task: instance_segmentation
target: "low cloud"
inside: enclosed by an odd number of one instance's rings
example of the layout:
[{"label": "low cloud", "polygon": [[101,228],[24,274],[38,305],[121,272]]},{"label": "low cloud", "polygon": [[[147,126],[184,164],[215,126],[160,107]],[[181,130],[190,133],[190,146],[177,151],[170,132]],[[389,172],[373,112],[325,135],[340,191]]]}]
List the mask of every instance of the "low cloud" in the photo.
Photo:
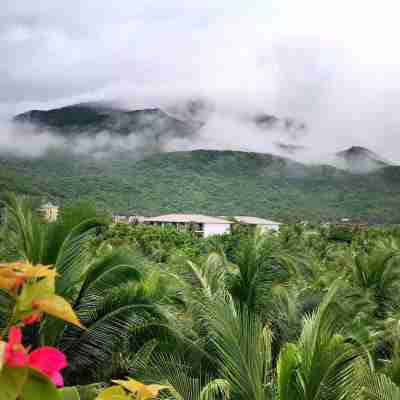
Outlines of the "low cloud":
[{"label": "low cloud", "polygon": [[[334,2],[281,0],[244,2],[221,0],[156,2],[123,0],[114,5],[103,0],[81,2],[77,0],[53,2],[49,0],[35,2],[3,0],[0,21],[0,51],[2,55],[0,91],[0,117],[4,122],[13,115],[31,109],[47,109],[84,101],[117,101],[132,109],[147,107],[167,107],[172,103],[198,97],[210,99],[217,109],[206,125],[193,140],[172,139],[161,144],[168,150],[207,148],[278,152],[275,141],[291,142],[280,129],[263,132],[251,125],[243,116],[252,114],[265,113],[306,122],[308,133],[293,142],[309,148],[306,159],[324,160],[327,155],[354,145],[369,147],[391,161],[400,162],[400,115],[397,110],[400,99],[400,56],[397,51],[400,28],[396,19],[400,11],[400,4],[395,0],[351,1],[339,0]],[[15,129],[5,122],[1,124],[0,145],[8,152],[38,156],[49,148],[59,147],[103,157],[111,151],[142,149],[144,144],[138,134],[116,139],[110,132],[102,132],[94,138],[84,136],[71,142],[49,132],[29,136],[29,130],[15,134]]]}]

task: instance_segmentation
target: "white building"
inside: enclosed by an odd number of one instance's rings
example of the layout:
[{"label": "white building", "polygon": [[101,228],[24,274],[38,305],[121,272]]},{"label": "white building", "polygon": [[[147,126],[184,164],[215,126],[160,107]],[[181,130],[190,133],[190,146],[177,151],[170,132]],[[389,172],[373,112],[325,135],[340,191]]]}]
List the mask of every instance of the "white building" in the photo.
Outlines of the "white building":
[{"label": "white building", "polygon": [[44,221],[49,223],[52,222],[56,221],[58,217],[59,207],[49,202],[41,206],[38,210],[40,215],[43,219]]},{"label": "white building", "polygon": [[215,235],[220,235],[231,232],[231,228],[232,222],[225,219],[203,215],[195,214],[169,214],[150,218],[146,218],[144,221],[145,224],[165,226],[173,226],[180,230],[191,230],[195,232],[200,236],[204,238]]},{"label": "white building", "polygon": [[144,222],[145,218],[146,217],[141,216],[124,213],[114,213],[112,217],[114,225],[115,224],[139,224]]},{"label": "white building", "polygon": [[243,225],[252,225],[256,226],[266,232],[268,231],[272,231],[277,232],[279,231],[282,224],[282,223],[275,221],[265,219],[256,217],[246,216],[236,216],[235,215],[234,220]]}]

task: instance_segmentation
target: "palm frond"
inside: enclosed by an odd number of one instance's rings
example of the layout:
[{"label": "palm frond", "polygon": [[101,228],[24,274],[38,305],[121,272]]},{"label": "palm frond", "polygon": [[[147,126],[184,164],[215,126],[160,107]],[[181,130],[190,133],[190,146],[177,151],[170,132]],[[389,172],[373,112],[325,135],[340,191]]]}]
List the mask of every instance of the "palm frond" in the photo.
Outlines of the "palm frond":
[{"label": "palm frond", "polygon": [[217,301],[209,310],[210,340],[215,348],[215,353],[221,377],[228,382],[233,397],[247,398],[264,400],[270,396],[272,374],[271,367],[271,344],[272,336],[268,328],[263,326],[258,317],[244,305],[238,306],[227,296],[224,301]]},{"label": "palm frond", "polygon": [[337,333],[340,329],[336,324],[335,315],[332,311],[331,305],[340,286],[341,282],[337,280],[332,286],[317,310],[304,318],[302,333],[296,344],[289,344],[284,347],[278,361],[278,388],[281,400],[299,399],[306,400],[338,400],[346,397],[355,389],[353,385],[355,380],[354,371],[354,362],[360,355],[358,349],[345,341],[343,337]]}]

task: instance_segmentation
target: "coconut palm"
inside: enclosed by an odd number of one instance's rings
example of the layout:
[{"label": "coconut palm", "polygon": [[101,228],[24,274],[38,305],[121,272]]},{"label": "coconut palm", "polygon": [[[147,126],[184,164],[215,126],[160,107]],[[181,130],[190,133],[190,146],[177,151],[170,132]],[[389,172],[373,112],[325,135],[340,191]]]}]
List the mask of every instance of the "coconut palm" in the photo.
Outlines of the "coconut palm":
[{"label": "coconut palm", "polygon": [[227,284],[230,292],[235,299],[241,304],[245,304],[248,308],[256,309],[260,312],[265,305],[271,300],[271,289],[274,284],[287,282],[292,273],[295,271],[295,263],[293,257],[291,257],[284,251],[278,248],[276,242],[270,240],[269,236],[260,230],[256,230],[253,236],[244,239],[237,252],[235,259],[236,268],[227,277]]},{"label": "coconut palm", "polygon": [[352,344],[346,342],[345,338],[338,333],[340,328],[335,325],[335,315],[332,311],[331,307],[340,283],[336,282],[332,286],[318,309],[304,318],[301,336],[297,342],[288,344],[282,349],[277,366],[277,376],[278,396],[280,400],[329,400],[346,398],[354,393],[357,389],[355,375],[355,362],[360,356],[360,350]]},{"label": "coconut palm", "polygon": [[359,296],[372,299],[375,305],[375,316],[382,319],[397,305],[397,294],[400,287],[400,251],[396,248],[381,245],[373,248],[370,253],[359,253],[354,257],[354,261],[352,265],[351,275],[353,284],[359,291]]}]

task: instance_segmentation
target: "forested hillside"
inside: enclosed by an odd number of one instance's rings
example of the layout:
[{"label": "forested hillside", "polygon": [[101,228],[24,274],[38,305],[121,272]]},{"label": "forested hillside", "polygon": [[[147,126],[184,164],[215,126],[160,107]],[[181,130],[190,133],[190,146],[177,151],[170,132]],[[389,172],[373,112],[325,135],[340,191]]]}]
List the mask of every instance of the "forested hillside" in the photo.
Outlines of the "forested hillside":
[{"label": "forested hillside", "polygon": [[9,190],[40,195],[61,202],[78,197],[92,199],[114,211],[128,211],[143,214],[155,214],[167,212],[198,212],[219,215],[253,215],[277,218],[286,221],[306,219],[326,221],[343,217],[350,217],[375,223],[394,223],[400,221],[400,167],[387,167],[368,174],[355,174],[328,166],[307,166],[280,157],[264,154],[228,151],[204,151],[200,151],[157,154],[142,160],[135,160],[127,158],[98,160],[76,157],[55,151],[39,159],[1,158],[0,163],[2,174],[2,191]]}]

